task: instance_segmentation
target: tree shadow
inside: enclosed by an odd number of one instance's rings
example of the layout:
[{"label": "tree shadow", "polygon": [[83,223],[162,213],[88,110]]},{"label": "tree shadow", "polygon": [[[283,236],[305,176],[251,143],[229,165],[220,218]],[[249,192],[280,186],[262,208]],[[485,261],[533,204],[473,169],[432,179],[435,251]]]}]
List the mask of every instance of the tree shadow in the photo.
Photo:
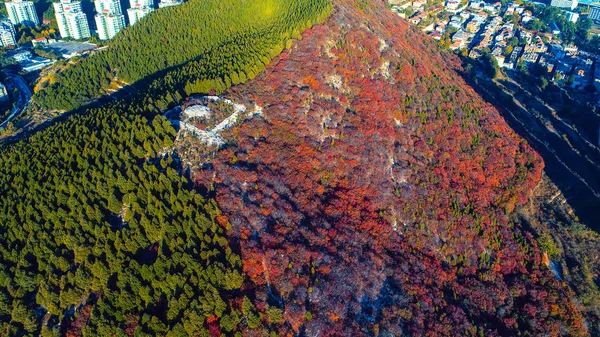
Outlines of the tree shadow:
[{"label": "tree shadow", "polygon": [[[510,127],[518,134],[525,139],[544,160],[545,166],[544,171],[555,185],[559,188],[580,221],[595,231],[600,232],[600,169],[600,156],[593,137],[588,137],[584,134],[578,134],[569,128],[568,124],[540,102],[532,93],[520,89],[513,83],[509,81],[498,80],[497,83],[487,78],[473,77],[463,71],[459,71],[464,80],[469,84],[489,103],[495,106]],[[514,96],[504,89],[518,90]]]},{"label": "tree shadow", "polygon": [[107,106],[114,105],[114,107],[118,107],[120,100],[132,96],[132,87],[124,87],[109,95],[105,95],[80,107],[74,109],[63,113],[55,117],[29,128],[26,125],[23,130],[15,134],[0,140],[0,146],[6,146],[15,143],[23,139],[27,138],[56,124],[67,120],[74,115],[89,113],[91,109]]}]

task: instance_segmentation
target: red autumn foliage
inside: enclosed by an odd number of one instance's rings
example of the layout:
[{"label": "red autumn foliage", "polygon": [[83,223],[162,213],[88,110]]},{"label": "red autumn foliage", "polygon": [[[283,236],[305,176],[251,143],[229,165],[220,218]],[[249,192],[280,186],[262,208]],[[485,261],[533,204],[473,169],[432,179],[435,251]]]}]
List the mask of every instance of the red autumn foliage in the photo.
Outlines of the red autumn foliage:
[{"label": "red autumn foliage", "polygon": [[64,332],[64,336],[69,337],[78,337],[82,335],[82,330],[85,326],[91,314],[92,310],[94,306],[94,303],[87,303],[82,306],[76,313],[75,317],[71,320],[65,322],[64,326],[62,328]]},{"label": "red autumn foliage", "polygon": [[127,335],[130,336],[134,336],[135,332],[136,329],[139,323],[139,315],[135,313],[131,313],[127,315],[126,323],[125,321],[123,332]]},{"label": "red autumn foliage", "polygon": [[254,80],[227,92],[235,101],[264,106],[264,117],[247,121],[236,130],[237,146],[217,154],[210,172],[198,172],[198,184],[215,184],[217,200],[232,227],[230,235],[241,244],[244,272],[252,281],[258,309],[273,305],[283,308],[284,323],[274,326],[280,335],[295,334],[334,336],[390,335],[457,336],[469,335],[504,336],[526,331],[531,335],[559,336],[563,330],[574,336],[586,335],[580,312],[570,299],[572,292],[554,278],[544,266],[531,234],[508,220],[507,214],[523,201],[540,178],[543,164],[539,156],[509,128],[495,108],[481,99],[455,72],[461,67],[458,59],[394,16],[380,1],[361,7],[357,1],[339,0],[330,20],[304,33],[301,41],[274,60],[271,66]]}]

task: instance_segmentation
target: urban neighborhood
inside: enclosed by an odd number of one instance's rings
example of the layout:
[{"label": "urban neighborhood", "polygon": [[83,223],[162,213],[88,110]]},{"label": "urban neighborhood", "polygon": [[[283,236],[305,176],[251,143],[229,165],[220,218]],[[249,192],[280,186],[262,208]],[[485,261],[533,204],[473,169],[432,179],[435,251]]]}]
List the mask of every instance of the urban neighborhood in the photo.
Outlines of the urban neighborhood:
[{"label": "urban neighborhood", "polygon": [[[600,90],[600,62],[597,62],[598,38],[594,36],[600,21],[600,5],[586,0],[553,0],[549,3],[531,2],[498,2],[448,0],[444,3],[434,4],[425,0],[408,1],[390,0],[389,3],[393,11],[413,24],[421,28],[431,37],[455,52],[473,59],[479,59],[483,56],[489,56],[499,68],[527,71],[533,76],[541,74],[559,86],[588,91],[593,86]],[[588,35],[592,36],[591,41],[587,39]]]}]

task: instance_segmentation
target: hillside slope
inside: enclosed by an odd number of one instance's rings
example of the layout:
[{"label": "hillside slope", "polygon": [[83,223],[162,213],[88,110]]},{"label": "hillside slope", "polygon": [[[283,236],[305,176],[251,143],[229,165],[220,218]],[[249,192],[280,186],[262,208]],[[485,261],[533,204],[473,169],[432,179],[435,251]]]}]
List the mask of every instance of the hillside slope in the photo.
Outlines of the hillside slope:
[{"label": "hillside slope", "polygon": [[149,14],[133,26],[126,28],[107,44],[107,49],[80,60],[37,86],[40,90],[34,96],[34,101],[44,109],[69,110],[85,104],[126,84],[132,85],[139,90],[151,95],[142,104],[165,108],[172,95],[178,95],[185,88],[188,94],[201,92],[206,93],[213,89],[219,92],[234,84],[242,83],[255,76],[301,32],[315,23],[323,21],[329,15],[330,5],[327,0],[237,0],[215,1],[191,0],[179,6],[164,8]]},{"label": "hillside slope", "polygon": [[[197,0],[183,6],[191,11],[209,7],[229,10],[225,16],[248,21],[248,11],[265,34],[251,34],[242,23],[236,27],[249,35],[230,37],[234,28],[219,20],[205,33],[224,43],[220,48],[196,49],[191,53],[211,53],[206,57],[185,63],[188,71],[161,68],[160,60],[173,55],[149,55],[153,62],[144,71],[156,71],[150,88],[140,86],[135,96],[93,108],[81,108],[43,130],[14,143],[0,145],[0,304],[0,336],[212,336],[249,326],[267,331],[272,329],[257,311],[252,293],[240,292],[243,281],[240,255],[229,245],[223,220],[215,200],[201,197],[187,178],[182,177],[178,159],[165,155],[177,133],[167,119],[157,115],[161,108],[179,101],[186,88],[196,93],[198,78],[207,86],[218,82],[220,91],[232,85],[232,70],[262,69],[290,40],[308,26],[328,16],[331,6],[326,0],[294,1],[290,0],[258,1],[254,0],[206,1]],[[92,70],[96,65],[104,72],[106,64],[92,62],[111,54],[110,48],[63,70],[66,76],[54,85],[67,91],[44,89],[55,103],[79,104],[80,93],[104,78]],[[130,60],[130,67],[140,66],[143,58],[126,59],[133,52],[154,52],[160,48],[150,43],[161,36],[147,36],[119,53],[120,60],[111,60],[113,68]],[[155,32],[163,32],[176,17],[152,15]],[[275,9],[276,22],[261,19],[256,10]],[[190,23],[181,21],[178,32],[193,28]],[[211,73],[199,65],[203,64],[220,69]],[[145,19],[133,28],[147,28]],[[272,316],[280,312],[274,308],[269,311]],[[192,17],[203,16],[198,13],[187,13]],[[60,96],[66,92],[72,101]],[[178,36],[179,43],[185,43],[184,37]],[[161,95],[152,95],[160,89]]]},{"label": "hillside slope", "polygon": [[[210,59],[199,57],[176,69],[160,69],[135,97],[85,111],[0,151],[0,239],[0,335],[13,336],[240,336],[584,336],[589,334],[574,293],[548,271],[533,235],[513,220],[515,207],[526,202],[541,175],[543,163],[537,154],[507,126],[500,114],[461,79],[460,61],[399,19],[378,0],[335,0],[333,13],[326,22],[308,30],[254,78],[225,92],[226,99],[211,96],[186,100],[184,108],[199,102],[209,105],[186,111],[190,120],[176,120],[177,108],[159,117],[156,112],[188,95],[228,87],[236,82],[220,64],[240,65],[237,52],[244,54],[245,39],[234,39]],[[286,4],[304,4],[311,19],[275,32],[268,58],[249,58],[254,66],[259,67],[301,28],[325,19],[330,7],[324,0],[279,0]],[[97,93],[74,87],[94,73],[73,71],[74,86],[59,92],[73,100],[47,95],[55,103],[76,106]],[[208,139],[209,146],[189,135],[194,133]],[[193,182],[180,176],[191,167]],[[235,0],[241,5],[257,1]]]},{"label": "hillside slope", "polygon": [[255,290],[257,303],[283,310],[282,324],[278,324],[279,335],[358,336],[362,335],[497,336],[530,335],[579,336],[588,334],[570,288],[558,281],[542,263],[542,256],[532,235],[507,219],[517,204],[523,203],[540,177],[543,164],[539,156],[508,127],[495,108],[483,101],[461,78],[459,60],[391,14],[380,1],[337,0],[329,21],[304,32],[302,40],[274,60],[264,73],[246,85],[235,87],[226,93],[234,101],[263,107],[262,118],[252,118],[234,130],[232,144],[194,174],[197,185],[214,191],[218,202],[231,224],[231,241],[239,241],[245,275],[252,281],[244,286]]}]

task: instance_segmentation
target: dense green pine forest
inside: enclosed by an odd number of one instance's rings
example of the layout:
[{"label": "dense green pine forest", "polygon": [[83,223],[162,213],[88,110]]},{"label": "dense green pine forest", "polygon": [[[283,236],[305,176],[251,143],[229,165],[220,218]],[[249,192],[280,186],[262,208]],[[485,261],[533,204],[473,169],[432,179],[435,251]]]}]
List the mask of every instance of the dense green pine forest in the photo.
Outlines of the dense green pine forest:
[{"label": "dense green pine forest", "polygon": [[107,49],[82,60],[75,66],[68,67],[57,76],[56,81],[42,88],[33,99],[45,109],[69,110],[75,108],[116,88],[124,82],[145,90],[149,87],[159,89],[147,102],[162,108],[171,97],[155,97],[162,90],[178,91],[178,95],[197,93],[206,93],[212,90],[221,91],[233,84],[243,83],[258,73],[295,38],[300,37],[300,32],[317,22],[323,21],[330,13],[331,5],[327,0],[239,0],[213,1],[193,0],[180,6],[166,8],[153,12],[135,25],[124,30],[116,36]]},{"label": "dense green pine forest", "polygon": [[[57,336],[69,331],[81,332],[85,336],[156,336],[206,336],[212,328],[230,333],[237,325],[255,328],[262,324],[259,313],[251,301],[239,292],[243,282],[240,256],[230,248],[225,235],[226,226],[214,201],[206,200],[193,190],[190,182],[180,175],[177,159],[165,155],[176,134],[170,123],[155,112],[193,92],[221,91],[256,75],[294,37],[307,27],[326,18],[332,7],[326,0],[218,1],[193,0],[181,6],[158,11],[122,33],[105,50],[66,68],[58,77],[58,81],[40,91],[35,99],[45,107],[72,109],[95,97],[117,77],[131,83],[150,77],[132,98],[85,111],[17,143],[0,148],[0,248],[0,336]],[[240,310],[229,305],[234,298],[242,304]],[[278,316],[277,308],[269,308],[268,313]]]},{"label": "dense green pine forest", "polygon": [[[18,335],[37,332],[46,312],[54,319],[62,318],[67,308],[84,304],[90,295],[101,296],[97,310],[88,324],[89,335],[103,334],[110,335],[120,328],[117,322],[125,322],[127,312],[144,312],[145,330],[150,333],[163,333],[178,321],[178,329],[200,329],[205,318],[211,315],[222,316],[228,308],[220,296],[241,286],[240,259],[228,247],[223,228],[213,221],[218,214],[216,207],[191,190],[187,181],[178,174],[170,157],[152,161],[163,148],[170,145],[175,132],[168,121],[159,116],[150,121],[138,114],[125,111],[119,106],[94,110],[51,128],[0,153],[0,193],[4,196],[0,203],[0,222],[2,229],[0,275],[0,315],[3,335]],[[157,303],[166,300],[164,311],[157,309]]]}]

